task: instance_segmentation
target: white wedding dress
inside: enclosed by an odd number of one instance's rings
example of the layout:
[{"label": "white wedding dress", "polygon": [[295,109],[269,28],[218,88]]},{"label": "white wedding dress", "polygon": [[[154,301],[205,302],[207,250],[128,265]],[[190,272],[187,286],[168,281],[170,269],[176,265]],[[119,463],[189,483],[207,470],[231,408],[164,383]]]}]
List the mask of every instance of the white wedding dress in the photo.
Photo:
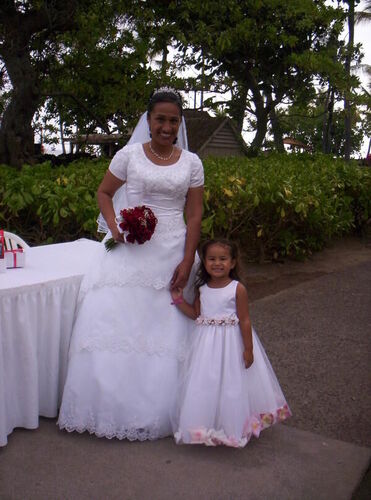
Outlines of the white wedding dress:
[{"label": "white wedding dress", "polygon": [[60,428],[79,432],[88,431],[102,437],[136,440],[155,439],[172,433],[170,413],[175,400],[179,366],[187,351],[192,322],[172,305],[169,290],[170,281],[175,268],[183,260],[186,231],[183,214],[188,188],[203,186],[203,171],[201,162],[195,154],[183,150],[178,161],[171,166],[158,166],[147,158],[141,144],[133,144],[122,149],[114,157],[109,168],[116,177],[126,181],[127,206],[148,205],[159,220],[151,240],[143,244],[120,244],[108,253],[102,243],[91,263],[90,270],[82,281],[77,314],[71,341],[68,370],[58,422]]}]

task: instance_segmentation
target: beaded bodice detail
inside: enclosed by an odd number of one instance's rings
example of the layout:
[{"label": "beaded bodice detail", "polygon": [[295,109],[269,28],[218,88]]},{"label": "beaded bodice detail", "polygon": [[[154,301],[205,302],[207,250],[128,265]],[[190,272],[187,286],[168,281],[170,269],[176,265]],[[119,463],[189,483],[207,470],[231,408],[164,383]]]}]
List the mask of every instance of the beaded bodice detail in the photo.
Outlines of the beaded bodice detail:
[{"label": "beaded bodice detail", "polygon": [[132,244],[121,244],[107,254],[102,244],[100,261],[84,278],[80,292],[80,299],[91,289],[107,286],[142,286],[160,289],[168,286],[175,268],[183,258],[186,229],[183,213],[188,191],[191,187],[203,186],[203,173],[201,161],[192,153],[183,150],[177,162],[168,166],[158,166],[148,159],[144,152],[142,144],[134,144],[121,149],[114,157],[109,168],[110,172],[124,182],[124,195],[119,201],[119,209],[141,205],[146,205],[152,209],[158,220],[156,228],[151,240],[142,245]]},{"label": "beaded bodice detail", "polygon": [[239,323],[236,308],[236,292],[238,281],[233,280],[226,286],[222,288],[211,288],[206,284],[200,287],[200,301],[201,307],[200,316],[197,318],[196,323],[202,325],[211,325],[216,326],[235,325]]}]

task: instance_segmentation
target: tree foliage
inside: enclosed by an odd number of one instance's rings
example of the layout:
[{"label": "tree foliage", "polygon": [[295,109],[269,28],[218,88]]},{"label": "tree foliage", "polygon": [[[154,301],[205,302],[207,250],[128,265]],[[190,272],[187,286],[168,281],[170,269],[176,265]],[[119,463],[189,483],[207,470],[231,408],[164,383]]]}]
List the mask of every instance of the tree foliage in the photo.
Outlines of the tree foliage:
[{"label": "tree foliage", "polygon": [[270,114],[280,103],[288,100],[292,102],[313,91],[314,76],[329,76],[329,68],[333,79],[335,74],[338,80],[345,75],[341,63],[334,60],[328,46],[329,33],[339,33],[342,27],[343,11],[339,8],[329,7],[325,1],[295,0],[288,2],[281,0],[213,1],[206,0],[201,4],[194,0],[186,0],[181,3],[180,19],[183,35],[178,44],[186,54],[189,42],[195,50],[185,62],[193,61],[199,68],[201,52],[205,60],[210,79],[230,77],[233,97],[230,108],[233,117],[241,122],[246,108],[250,111],[256,124],[256,135],[251,147],[251,153],[256,154],[264,139]]},{"label": "tree foliage", "polygon": [[57,40],[59,35],[69,30],[76,29],[76,16],[80,8],[86,8],[88,2],[68,0],[48,2],[36,0],[32,1],[25,1],[5,0],[0,5],[0,55],[5,65],[8,77],[12,87],[9,100],[3,113],[0,132],[0,160],[18,166],[26,159],[31,159],[33,154],[33,131],[31,125],[32,119],[42,100],[43,77],[48,73],[50,57],[56,57],[58,52],[58,45]]},{"label": "tree foliage", "polygon": [[[344,60],[359,62],[359,47],[348,50],[339,36],[348,13],[345,1],[334,7],[324,0],[203,0],[117,0],[52,0],[4,0],[0,6],[0,58],[3,65],[0,72],[0,111],[2,115],[0,133],[0,161],[16,166],[32,161],[36,114],[43,109],[46,127],[59,122],[63,134],[68,135],[77,130],[83,134],[98,131],[127,133],[144,107],[150,92],[157,84],[171,83],[182,89],[206,89],[218,92],[229,92],[231,96],[223,108],[236,122],[241,132],[247,117],[256,134],[250,148],[251,155],[258,154],[269,129],[274,137],[275,147],[282,150],[282,137],[286,127],[280,122],[283,108],[288,106],[303,107],[315,106],[316,88],[328,94],[323,103],[325,118],[322,122],[322,149],[330,152],[329,138],[334,128],[333,102],[346,95],[349,103],[357,105],[357,79],[344,70]],[[194,67],[199,76],[187,78],[181,71]],[[172,63],[168,47],[178,49],[178,55]],[[206,101],[204,105],[219,109],[215,99]],[[358,115],[354,108],[350,115]]]},{"label": "tree foliage", "polygon": [[119,130],[125,128],[148,96],[147,85],[150,71],[147,65],[147,42],[136,37],[134,19],[130,12],[132,2],[123,0],[115,1],[96,0],[87,2],[83,0],[25,1],[6,0],[0,8],[0,56],[4,63],[11,86],[3,116],[0,134],[0,161],[19,166],[25,161],[31,161],[33,154],[33,130],[31,124],[36,111],[46,102],[49,116],[57,116],[68,126],[76,126],[84,132],[99,127],[106,132],[110,131],[110,121]]}]

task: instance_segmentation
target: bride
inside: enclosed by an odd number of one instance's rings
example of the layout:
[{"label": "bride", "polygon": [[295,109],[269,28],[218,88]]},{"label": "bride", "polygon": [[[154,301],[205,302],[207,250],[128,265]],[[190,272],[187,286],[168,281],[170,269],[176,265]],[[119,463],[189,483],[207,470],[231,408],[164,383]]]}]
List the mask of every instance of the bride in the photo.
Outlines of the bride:
[{"label": "bride", "polygon": [[[130,142],[115,155],[103,180],[98,189],[98,201],[108,234],[121,243],[108,253],[101,244],[81,285],[78,309],[70,347],[68,370],[58,422],[61,429],[80,432],[87,431],[101,437],[136,440],[157,439],[171,434],[170,412],[175,400],[179,366],[186,353],[191,320],[183,316],[171,303],[169,288],[184,288],[189,280],[199,239],[202,213],[203,177],[202,163],[196,155],[182,148],[187,146],[184,120],[180,95],[173,89],[165,87],[155,91],[149,101],[147,113],[141,118]],[[145,204],[151,208],[158,220],[156,228],[151,240],[142,245],[127,243],[117,227],[115,217],[121,209]]]}]

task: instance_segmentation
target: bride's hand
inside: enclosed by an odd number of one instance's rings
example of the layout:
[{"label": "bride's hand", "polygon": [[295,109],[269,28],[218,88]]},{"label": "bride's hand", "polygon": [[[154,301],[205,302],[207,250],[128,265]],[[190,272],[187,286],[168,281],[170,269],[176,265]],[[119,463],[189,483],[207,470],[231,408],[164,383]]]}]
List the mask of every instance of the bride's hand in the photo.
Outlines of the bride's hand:
[{"label": "bride's hand", "polygon": [[124,234],[119,231],[117,227],[118,226],[114,226],[111,228],[110,229],[112,237],[116,242],[125,243],[125,239]]},{"label": "bride's hand", "polygon": [[171,281],[171,288],[172,290],[180,288],[181,289],[185,288],[186,284],[187,284],[190,273],[192,266],[192,264],[190,264],[184,261],[182,261],[176,268],[173,274]]}]

